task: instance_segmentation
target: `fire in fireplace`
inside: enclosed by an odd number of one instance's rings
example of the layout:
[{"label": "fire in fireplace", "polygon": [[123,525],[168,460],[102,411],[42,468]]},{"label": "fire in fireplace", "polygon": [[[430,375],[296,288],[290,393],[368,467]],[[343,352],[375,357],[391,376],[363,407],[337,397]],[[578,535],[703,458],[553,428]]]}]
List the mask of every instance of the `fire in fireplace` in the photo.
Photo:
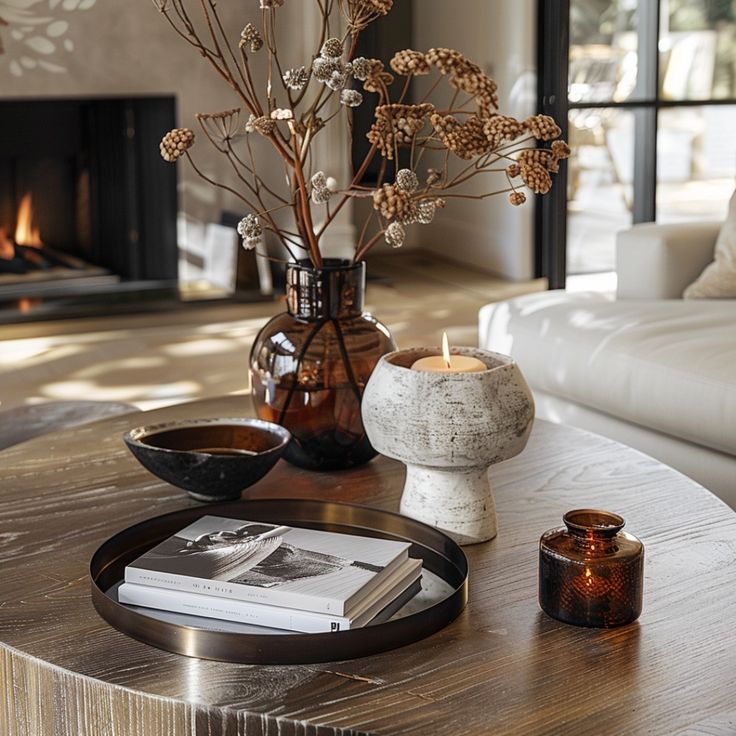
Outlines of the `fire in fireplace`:
[{"label": "fire in fireplace", "polygon": [[23,246],[41,247],[43,244],[40,237],[39,227],[35,226],[33,219],[32,198],[31,193],[26,193],[22,198],[18,211],[15,232],[15,244]]},{"label": "fire in fireplace", "polygon": [[[22,198],[18,210],[13,236],[8,235],[12,229],[0,223],[0,275],[9,274],[20,276],[31,274],[35,283],[74,276],[110,273],[105,269],[92,266],[80,259],[47,246],[42,241],[39,227],[34,222],[32,199],[31,193],[25,193]],[[0,280],[0,288],[11,283],[10,279]],[[12,283],[16,284],[20,283],[19,279],[13,279]]]},{"label": "fire in fireplace", "polygon": [[160,159],[157,146],[162,133],[175,126],[174,98],[149,97],[128,99],[40,100],[0,101],[0,321],[12,321],[6,310],[48,313],[49,307],[83,299],[100,313],[122,293],[132,302],[136,293],[160,291],[176,293],[178,252],[176,237],[177,192],[175,170]]}]

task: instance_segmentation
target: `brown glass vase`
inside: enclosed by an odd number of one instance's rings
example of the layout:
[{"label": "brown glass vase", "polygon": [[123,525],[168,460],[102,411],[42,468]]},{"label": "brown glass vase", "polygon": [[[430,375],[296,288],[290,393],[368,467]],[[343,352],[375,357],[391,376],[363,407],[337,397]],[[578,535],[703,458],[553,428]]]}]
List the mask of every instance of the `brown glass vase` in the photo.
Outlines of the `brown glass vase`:
[{"label": "brown glass vase", "polygon": [[397,349],[389,330],[369,314],[363,312],[365,287],[365,264],[329,259],[318,270],[307,262],[288,264],[286,278],[287,311],[268,322],[256,338],[250,357],[250,365],[253,401],[259,418],[280,424],[292,432],[293,440],[283,456],[291,463],[312,470],[329,470],[353,467],[363,464],[377,454],[366,437],[361,418],[361,399],[366,384],[380,356]]},{"label": "brown glass vase", "polygon": [[621,516],[609,512],[589,509],[569,511],[563,518],[566,527],[549,530],[540,538],[539,555],[539,604],[548,615],[570,624],[593,627],[611,627],[630,623],[638,618],[642,610],[644,549],[640,540],[622,530],[625,522]]}]

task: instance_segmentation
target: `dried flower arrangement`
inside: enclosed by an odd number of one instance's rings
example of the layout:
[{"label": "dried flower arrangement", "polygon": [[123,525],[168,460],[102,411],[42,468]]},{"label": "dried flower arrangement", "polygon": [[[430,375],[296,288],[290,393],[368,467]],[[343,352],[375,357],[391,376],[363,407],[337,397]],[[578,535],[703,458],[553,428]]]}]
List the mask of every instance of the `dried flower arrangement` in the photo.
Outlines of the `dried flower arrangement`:
[{"label": "dried flower arrangement", "polygon": [[[477,65],[452,48],[433,48],[425,53],[409,49],[398,51],[390,61],[390,72],[380,60],[354,56],[359,35],[371,23],[391,10],[394,0],[314,0],[323,20],[317,51],[302,67],[282,68],[277,41],[277,17],[286,0],[260,0],[262,27],[246,24],[235,44],[228,38],[214,0],[153,0],[159,11],[181,37],[194,47],[232,88],[249,115],[245,124],[240,119],[240,109],[196,116],[207,140],[229,160],[240,189],[212,180],[198,168],[190,153],[196,135],[188,128],[171,130],[161,141],[161,156],[172,163],[184,155],[202,178],[236,195],[249,210],[237,227],[245,248],[254,248],[266,229],[276,234],[294,259],[307,255],[316,268],[323,264],[319,240],[347,202],[356,197],[372,198],[373,211],[363,227],[353,260],[360,261],[381,238],[395,248],[405,243],[407,226],[431,223],[437,211],[454,198],[480,199],[506,193],[512,206],[526,202],[525,187],[537,194],[547,194],[560,161],[571,153],[552,117],[537,114],[522,121],[498,113],[497,84]],[[365,103],[360,88],[377,96],[374,121],[368,135],[371,148],[349,182],[340,183],[312,164],[311,147],[317,135],[344,114],[352,131],[352,109]],[[249,136],[259,135],[269,140],[288,172],[283,192],[269,186],[257,172]],[[503,177],[503,187],[479,194],[466,192],[469,180],[489,174]],[[412,78],[437,73],[437,78],[419,102],[407,102]],[[378,185],[367,188],[360,183],[376,155],[382,157]],[[263,56],[267,75],[265,95],[258,95],[252,65]],[[439,107],[429,101],[442,82],[450,86],[450,105]],[[290,207],[294,224],[286,228],[273,214]],[[422,171],[422,159],[428,151],[440,162]],[[390,162],[398,169],[393,182],[385,181]],[[337,25],[345,29],[338,38],[330,33]],[[194,20],[205,23],[206,32],[200,34]],[[199,5],[196,19],[188,5]],[[394,85],[399,91],[392,101]]]}]

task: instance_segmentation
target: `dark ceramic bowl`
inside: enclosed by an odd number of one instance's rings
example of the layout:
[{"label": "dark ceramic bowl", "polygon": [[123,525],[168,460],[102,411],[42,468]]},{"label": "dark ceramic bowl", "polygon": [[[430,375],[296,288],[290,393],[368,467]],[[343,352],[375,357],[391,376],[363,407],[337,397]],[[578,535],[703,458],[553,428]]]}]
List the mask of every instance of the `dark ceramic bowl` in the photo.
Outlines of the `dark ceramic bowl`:
[{"label": "dark ceramic bowl", "polygon": [[262,478],[271,470],[283,453],[291,438],[289,431],[279,425],[255,419],[235,418],[176,421],[139,427],[126,433],[123,438],[131,452],[145,468],[158,477],[180,488],[187,490],[190,496],[200,501],[236,500],[244,490]]}]

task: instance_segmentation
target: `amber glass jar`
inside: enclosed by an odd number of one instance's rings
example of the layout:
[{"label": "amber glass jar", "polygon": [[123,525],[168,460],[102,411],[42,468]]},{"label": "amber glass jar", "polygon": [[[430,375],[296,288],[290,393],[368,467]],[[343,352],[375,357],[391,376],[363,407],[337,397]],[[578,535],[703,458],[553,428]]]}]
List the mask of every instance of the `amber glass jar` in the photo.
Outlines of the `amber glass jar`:
[{"label": "amber glass jar", "polygon": [[642,609],[644,549],[640,540],[622,530],[625,523],[621,516],[606,511],[582,509],[568,512],[563,518],[566,527],[549,530],[540,538],[539,557],[539,603],[543,610],[552,617],[574,625],[597,627],[610,627],[630,623],[638,618]]},{"label": "amber glass jar", "polygon": [[257,336],[250,358],[252,395],[259,418],[278,423],[290,430],[294,438],[283,456],[292,463],[308,469],[327,470],[359,466],[377,454],[368,441],[362,424],[360,407],[363,390],[379,358],[397,348],[388,329],[369,314],[363,312],[365,285],[365,264],[327,259],[322,268],[316,269],[306,261],[288,265],[286,280],[287,312],[272,319]]}]

